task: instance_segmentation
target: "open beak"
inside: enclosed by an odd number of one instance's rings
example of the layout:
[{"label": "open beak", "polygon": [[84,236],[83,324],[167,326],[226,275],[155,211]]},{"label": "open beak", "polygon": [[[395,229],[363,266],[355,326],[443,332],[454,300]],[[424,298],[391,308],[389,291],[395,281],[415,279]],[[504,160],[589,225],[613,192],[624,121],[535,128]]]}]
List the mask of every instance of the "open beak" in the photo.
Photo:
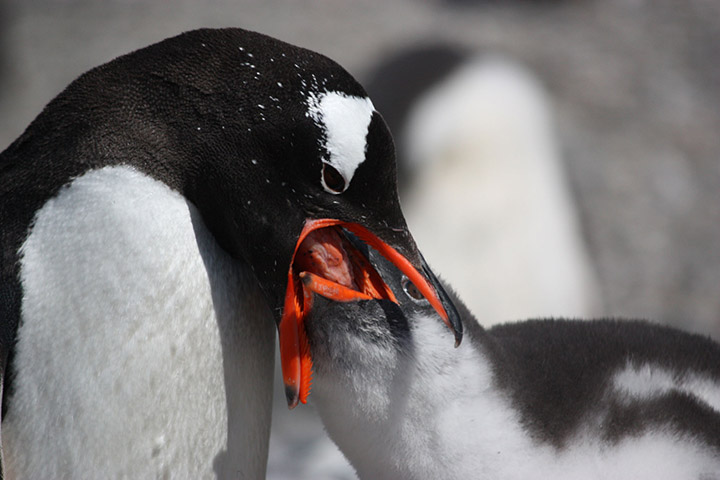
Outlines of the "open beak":
[{"label": "open beak", "polygon": [[412,282],[433,307],[454,334],[456,347],[460,344],[462,337],[462,325],[458,314],[448,296],[419,253],[420,265],[416,266],[394,248],[361,225],[334,219],[307,220],[297,242],[288,273],[288,280],[282,316],[278,326],[281,361],[286,398],[291,409],[301,402],[305,404],[310,391],[312,372],[312,360],[305,330],[304,321],[312,307],[313,292],[336,301],[348,301],[384,299],[398,303],[393,293],[364,255],[349,242],[342,232],[344,227],[391,262]]}]

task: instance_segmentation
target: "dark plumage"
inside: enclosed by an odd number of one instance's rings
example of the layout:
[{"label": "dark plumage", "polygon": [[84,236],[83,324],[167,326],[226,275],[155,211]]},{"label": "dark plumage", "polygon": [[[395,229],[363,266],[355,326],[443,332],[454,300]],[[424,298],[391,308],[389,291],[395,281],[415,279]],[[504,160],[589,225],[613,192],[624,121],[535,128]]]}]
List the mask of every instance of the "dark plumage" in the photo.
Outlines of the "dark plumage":
[{"label": "dark plumage", "polygon": [[[615,397],[607,397],[613,374],[629,365],[637,367],[652,365],[681,378],[690,373],[713,379],[720,379],[720,345],[708,338],[643,321],[612,319],[589,321],[548,319],[505,324],[486,331],[489,353],[499,387],[509,393],[527,428],[537,438],[561,449],[588,415],[595,414],[606,417],[598,433],[607,440],[615,443],[627,437],[639,436],[650,430],[667,427],[679,433],[689,429],[720,452],[720,415],[706,404],[676,390],[666,392],[649,402],[633,400],[626,403]],[[678,401],[679,397],[688,397],[686,402]]]}]

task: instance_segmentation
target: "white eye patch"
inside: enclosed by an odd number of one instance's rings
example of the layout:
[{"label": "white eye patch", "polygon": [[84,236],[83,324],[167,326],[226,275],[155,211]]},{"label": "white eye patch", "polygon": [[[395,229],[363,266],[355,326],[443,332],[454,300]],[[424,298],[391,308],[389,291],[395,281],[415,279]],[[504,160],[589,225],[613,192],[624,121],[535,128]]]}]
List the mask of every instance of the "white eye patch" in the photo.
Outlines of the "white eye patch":
[{"label": "white eye patch", "polygon": [[322,158],[323,163],[330,165],[344,178],[344,185],[341,189],[333,188],[326,183],[325,177],[321,172],[321,183],[324,189],[330,193],[337,194],[341,193],[347,189],[358,166],[364,161],[367,148],[367,134],[374,110],[374,106],[369,98],[353,96],[334,91],[310,97],[309,102],[308,114],[324,132],[325,136],[324,146],[329,158]]}]

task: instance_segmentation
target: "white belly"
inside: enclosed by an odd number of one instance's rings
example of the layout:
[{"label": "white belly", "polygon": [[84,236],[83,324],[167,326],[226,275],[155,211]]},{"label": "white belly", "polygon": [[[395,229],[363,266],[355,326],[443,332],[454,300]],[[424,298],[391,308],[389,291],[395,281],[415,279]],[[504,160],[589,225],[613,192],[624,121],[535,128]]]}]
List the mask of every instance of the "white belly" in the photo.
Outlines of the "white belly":
[{"label": "white belly", "polygon": [[201,221],[196,208],[164,185],[125,166],[92,171],[73,182],[40,210],[25,246],[20,270],[24,295],[16,354],[14,392],[1,430],[9,473],[20,478],[264,478],[271,412],[274,330],[271,315],[251,273],[221,250]]}]

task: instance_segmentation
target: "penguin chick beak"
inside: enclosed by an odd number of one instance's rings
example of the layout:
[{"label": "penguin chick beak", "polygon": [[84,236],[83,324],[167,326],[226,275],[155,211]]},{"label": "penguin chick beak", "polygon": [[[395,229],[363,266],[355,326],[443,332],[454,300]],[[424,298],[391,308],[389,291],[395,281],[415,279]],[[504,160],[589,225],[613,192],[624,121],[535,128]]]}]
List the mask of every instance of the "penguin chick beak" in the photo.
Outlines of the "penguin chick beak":
[{"label": "penguin chick beak", "polygon": [[312,360],[304,323],[312,308],[313,294],[318,294],[335,301],[345,302],[362,300],[385,299],[398,303],[395,295],[364,255],[353,246],[342,232],[343,227],[377,251],[398,268],[419,290],[454,334],[456,348],[460,344],[462,337],[462,325],[455,307],[419,252],[420,264],[416,267],[393,247],[359,224],[328,218],[307,220],[297,242],[288,273],[288,280],[283,312],[278,327],[281,361],[286,398],[290,409],[294,408],[299,402],[306,403],[311,388]]}]

